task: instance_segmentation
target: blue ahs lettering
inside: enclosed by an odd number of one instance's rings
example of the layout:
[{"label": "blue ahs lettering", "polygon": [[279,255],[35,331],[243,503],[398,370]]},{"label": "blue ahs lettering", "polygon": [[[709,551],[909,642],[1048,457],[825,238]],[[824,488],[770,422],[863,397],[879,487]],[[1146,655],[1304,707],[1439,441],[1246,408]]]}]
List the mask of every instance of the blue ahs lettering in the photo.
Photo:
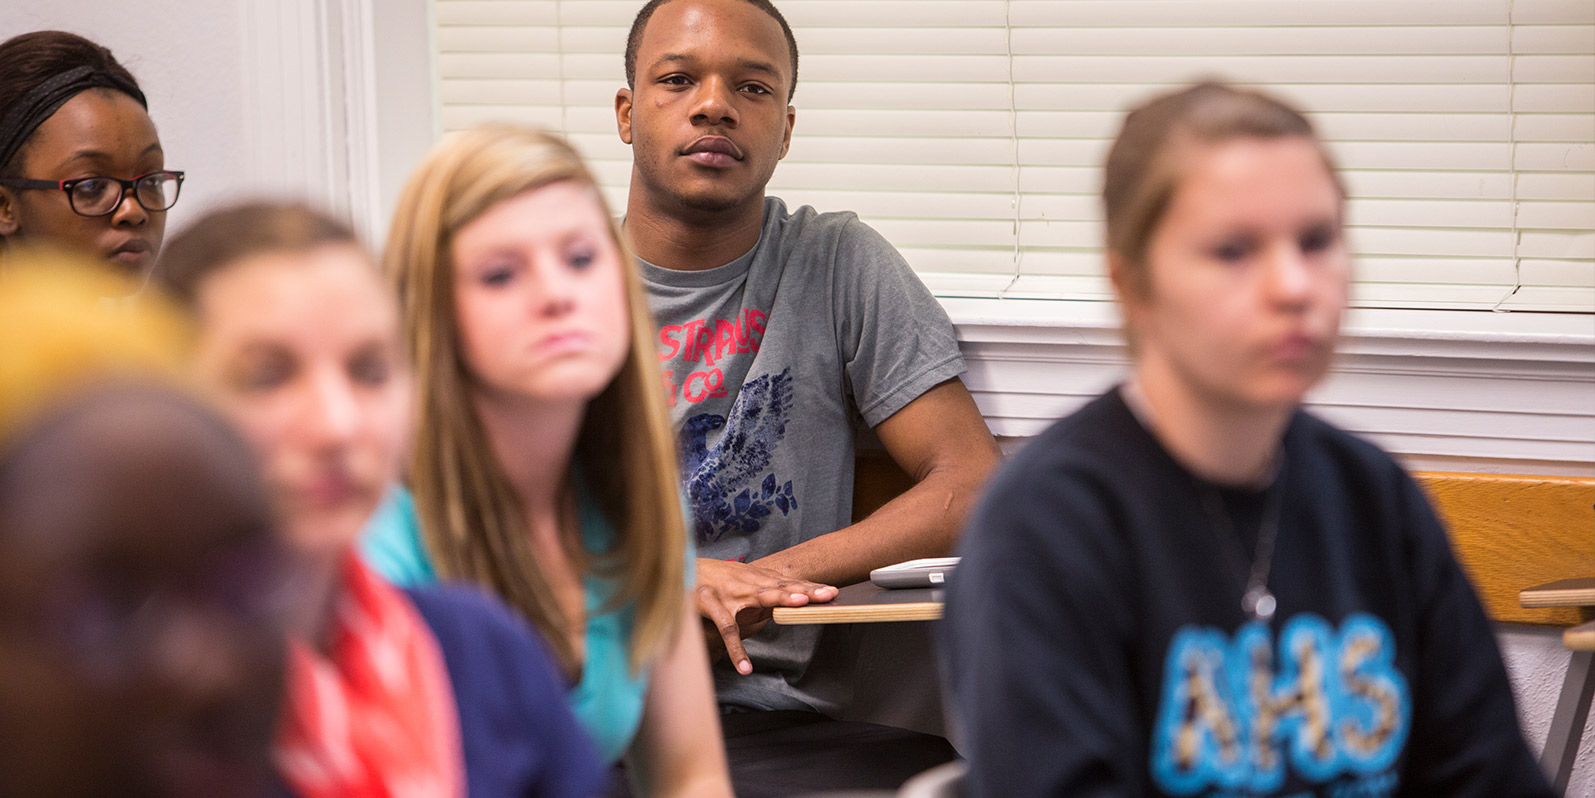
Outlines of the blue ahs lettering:
[{"label": "blue ahs lettering", "polygon": [[1150,766],[1155,783],[1168,794],[1193,795],[1214,788],[1266,794],[1284,787],[1290,771],[1306,784],[1323,785],[1343,776],[1365,777],[1389,769],[1400,755],[1410,729],[1411,705],[1408,680],[1394,665],[1394,637],[1382,619],[1366,614],[1349,615],[1337,630],[1321,616],[1304,612],[1283,624],[1276,645],[1270,627],[1260,621],[1245,625],[1231,638],[1217,628],[1190,625],[1176,632],[1166,656],[1161,700],[1154,727]]}]

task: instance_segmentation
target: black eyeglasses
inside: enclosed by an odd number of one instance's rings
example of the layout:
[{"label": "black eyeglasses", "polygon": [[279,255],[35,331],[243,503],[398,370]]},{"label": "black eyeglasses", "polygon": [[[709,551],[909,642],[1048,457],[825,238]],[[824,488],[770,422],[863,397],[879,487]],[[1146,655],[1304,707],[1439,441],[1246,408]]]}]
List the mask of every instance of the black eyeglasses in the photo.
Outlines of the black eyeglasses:
[{"label": "black eyeglasses", "polygon": [[122,203],[127,191],[131,188],[135,200],[147,211],[155,212],[169,210],[177,200],[186,173],[180,171],[154,171],[125,181],[117,178],[95,176],[59,181],[7,178],[0,178],[0,185],[15,189],[58,190],[66,192],[73,211],[82,216],[99,217],[115,213]]}]

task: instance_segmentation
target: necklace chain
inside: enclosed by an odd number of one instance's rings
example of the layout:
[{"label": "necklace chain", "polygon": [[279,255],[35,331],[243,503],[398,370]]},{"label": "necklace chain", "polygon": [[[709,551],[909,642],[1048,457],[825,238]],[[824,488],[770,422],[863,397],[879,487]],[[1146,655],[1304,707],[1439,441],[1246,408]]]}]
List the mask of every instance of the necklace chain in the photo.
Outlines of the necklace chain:
[{"label": "necklace chain", "polygon": [[[1249,568],[1239,534],[1221,497],[1214,488],[1193,475],[1193,479],[1209,518],[1209,527],[1229,556],[1237,574],[1245,576],[1245,589],[1241,601],[1242,612],[1251,620],[1269,621],[1277,608],[1277,600],[1267,587],[1283,501],[1285,474],[1285,458],[1282,448],[1277,454],[1273,470],[1273,480],[1268,490],[1256,546]],[[1137,379],[1132,378],[1121,387],[1121,397],[1131,412],[1148,431],[1155,430],[1157,425]]]},{"label": "necklace chain", "polygon": [[1210,528],[1228,553],[1238,573],[1245,576],[1245,589],[1241,601],[1241,608],[1250,620],[1269,621],[1277,608],[1277,601],[1267,586],[1283,503],[1284,481],[1284,456],[1282,451],[1278,457],[1274,485],[1269,488],[1259,528],[1255,552],[1247,569],[1246,556],[1239,533],[1228,510],[1217,490],[1206,484],[1198,483],[1204,507],[1210,519]]}]

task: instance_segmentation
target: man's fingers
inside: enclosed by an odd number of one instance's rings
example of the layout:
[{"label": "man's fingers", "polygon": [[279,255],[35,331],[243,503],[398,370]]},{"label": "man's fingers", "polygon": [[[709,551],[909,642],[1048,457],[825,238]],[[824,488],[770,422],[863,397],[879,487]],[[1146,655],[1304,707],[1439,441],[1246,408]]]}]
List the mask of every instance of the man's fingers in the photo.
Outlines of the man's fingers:
[{"label": "man's fingers", "polygon": [[837,588],[795,577],[770,569],[745,563],[700,559],[699,574],[700,589],[710,586],[717,596],[734,603],[756,603],[766,607],[785,606],[800,606],[807,601],[829,601],[837,595]]},{"label": "man's fingers", "polygon": [[761,589],[751,597],[754,604],[764,608],[771,608],[783,606],[801,606],[807,604],[810,599],[806,593],[792,592],[784,587],[769,586]]},{"label": "man's fingers", "polygon": [[828,601],[836,596],[836,588],[802,580],[782,579],[772,584],[747,584],[751,591],[747,599],[766,607],[787,606],[801,606],[812,601],[820,602]]},{"label": "man's fingers", "polygon": [[803,581],[801,585],[801,591],[793,590],[793,594],[800,594],[813,601],[822,602],[831,600],[837,595],[838,589],[833,586]]},{"label": "man's fingers", "polygon": [[714,626],[720,637],[728,656],[739,673],[746,675],[752,672],[751,663],[743,646],[739,628],[733,613],[715,597],[708,595],[707,591],[699,590],[699,610]]},{"label": "man's fingers", "polygon": [[752,665],[743,646],[739,628],[736,623],[729,621],[718,626],[728,655],[731,659],[736,670],[743,675],[749,675],[752,671]]},{"label": "man's fingers", "polygon": [[826,595],[833,596],[837,589],[832,586],[801,579],[783,578],[776,583],[777,587],[790,593],[801,594],[817,600],[825,600]]}]

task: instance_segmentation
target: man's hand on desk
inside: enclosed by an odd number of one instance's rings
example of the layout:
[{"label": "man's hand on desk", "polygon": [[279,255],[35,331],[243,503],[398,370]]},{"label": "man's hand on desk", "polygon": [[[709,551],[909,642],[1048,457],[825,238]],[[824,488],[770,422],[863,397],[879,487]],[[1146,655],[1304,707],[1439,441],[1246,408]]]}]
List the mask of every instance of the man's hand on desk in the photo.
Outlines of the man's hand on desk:
[{"label": "man's hand on desk", "polygon": [[745,675],[752,672],[752,665],[742,644],[744,638],[758,633],[770,619],[773,607],[802,606],[811,602],[827,602],[837,595],[837,588],[787,576],[772,570],[739,562],[699,558],[697,562],[697,583],[696,594],[699,611],[705,620],[705,635],[713,658],[729,654],[738,672]]}]

